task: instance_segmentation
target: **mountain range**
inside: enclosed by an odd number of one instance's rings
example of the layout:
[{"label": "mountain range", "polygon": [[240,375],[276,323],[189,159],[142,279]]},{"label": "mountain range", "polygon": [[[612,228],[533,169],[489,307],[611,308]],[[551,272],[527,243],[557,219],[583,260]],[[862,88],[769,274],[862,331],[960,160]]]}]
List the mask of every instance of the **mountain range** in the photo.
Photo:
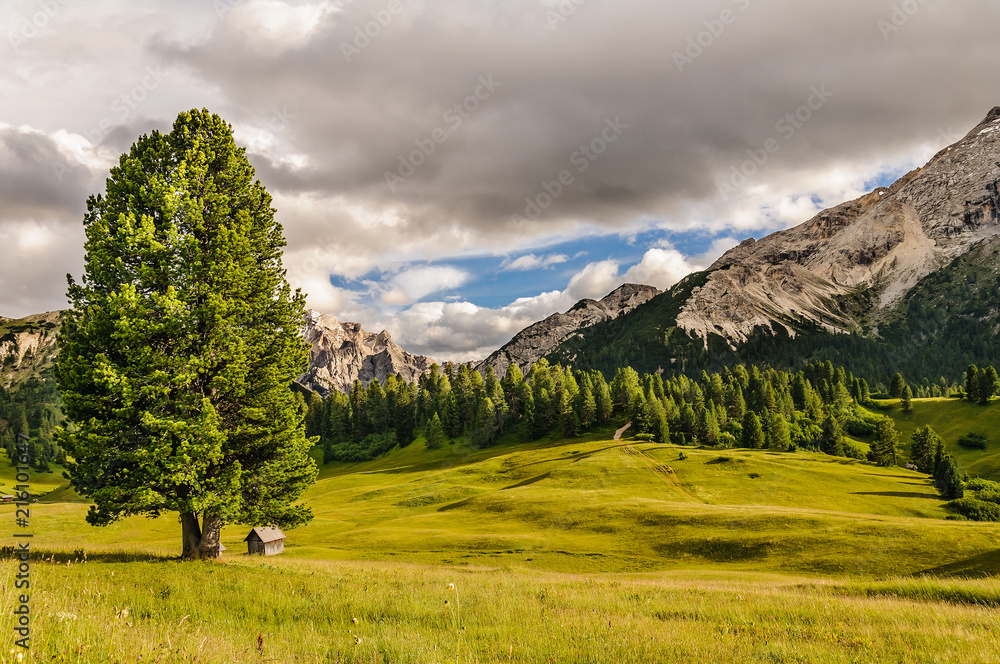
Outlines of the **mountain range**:
[{"label": "mountain range", "polygon": [[968,363],[998,359],[995,336],[1000,329],[1000,196],[1000,107],[995,108],[961,140],[937,153],[926,165],[903,176],[895,183],[822,212],[806,222],[758,240],[748,239],[725,254],[706,270],[690,275],[669,290],[616,320],[596,324],[565,341],[549,354],[550,359],[609,370],[627,364],[646,370],[675,367],[686,369],[747,361],[787,366],[801,360],[832,359],[859,374],[882,380],[899,369],[926,380],[961,372]]},{"label": "mountain range", "polygon": [[[995,108],[961,140],[937,153],[926,165],[905,175],[893,184],[824,211],[796,227],[740,243],[704,271],[691,274],[667,291],[626,283],[601,300],[583,299],[566,312],[554,314],[524,329],[476,366],[483,373],[489,366],[501,377],[512,363],[525,371],[541,357],[582,368],[597,368],[609,373],[627,364],[640,370],[687,371],[745,361],[787,366],[803,360],[834,360],[860,375],[881,381],[896,370],[905,370],[914,378],[954,377],[968,362],[1000,360],[994,339],[1000,328],[1000,109]],[[367,333],[361,326],[310,310],[302,331],[311,348],[309,368],[297,381],[322,394],[398,373],[413,382],[434,363],[433,359],[408,352],[392,341],[389,332]],[[43,370],[51,361],[60,313],[52,312],[15,320],[0,318],[0,385]]]}]

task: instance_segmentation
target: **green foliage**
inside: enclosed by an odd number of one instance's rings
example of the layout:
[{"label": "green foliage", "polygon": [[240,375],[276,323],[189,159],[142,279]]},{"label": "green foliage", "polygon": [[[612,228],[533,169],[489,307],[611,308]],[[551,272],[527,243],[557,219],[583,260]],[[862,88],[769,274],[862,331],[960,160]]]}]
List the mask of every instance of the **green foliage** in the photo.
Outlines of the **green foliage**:
[{"label": "green foliage", "polygon": [[893,421],[889,418],[882,418],[876,426],[875,440],[872,444],[869,456],[870,460],[881,466],[889,466],[896,465],[897,459],[897,447],[900,436]]},{"label": "green foliage", "polygon": [[960,446],[967,449],[980,450],[986,450],[989,440],[987,435],[980,433],[968,433],[958,438],[957,443]]},{"label": "green foliage", "polygon": [[335,447],[332,454],[332,460],[347,462],[361,462],[379,458],[387,453],[398,444],[394,432],[386,433],[370,433],[356,443],[352,440],[346,441]]},{"label": "green foliage", "polygon": [[746,414],[742,423],[743,433],[741,444],[745,448],[756,449],[765,447],[766,441],[762,425],[759,417],[753,411],[748,411]]},{"label": "green foliage", "polygon": [[902,408],[904,413],[908,413],[912,411],[912,402],[913,396],[912,391],[909,385],[904,385],[900,398]]},{"label": "green foliage", "polygon": [[205,110],[180,113],[169,135],[156,132],[141,137],[110,172],[106,194],[89,198],[84,220],[86,260],[83,282],[68,284],[73,310],[66,315],[59,336],[60,349],[55,372],[73,428],[61,431],[57,438],[74,460],[67,467],[74,489],[94,501],[87,521],[104,526],[129,515],[180,512],[185,523],[185,555],[192,555],[187,524],[205,516],[204,555],[217,556],[218,529],[228,522],[296,527],[311,519],[309,508],[295,501],[317,476],[300,410],[289,385],[306,364],[307,347],[298,334],[304,314],[302,294],[289,291],[281,261],[283,238],[268,196],[242,149],[236,147],[230,125]]},{"label": "green foliage", "polygon": [[51,471],[50,464],[62,465],[65,461],[65,453],[55,440],[54,433],[63,421],[61,402],[54,381],[49,377],[31,377],[6,389],[0,386],[0,444],[13,464],[17,434],[28,436],[27,455],[30,466],[39,472]]},{"label": "green foliage", "polygon": [[902,374],[897,372],[893,377],[890,384],[889,391],[890,397],[898,399],[902,397],[904,392],[904,388],[907,386]]},{"label": "green foliage", "polygon": [[917,470],[924,473],[933,475],[936,465],[942,457],[944,446],[944,441],[929,425],[917,429],[913,434],[910,451],[910,460]]},{"label": "green foliage", "polygon": [[439,449],[445,443],[445,435],[443,426],[440,419],[439,415],[435,412],[427,426],[426,437],[426,449],[430,450]]},{"label": "green foliage", "polygon": [[1000,505],[993,502],[989,502],[970,497],[950,501],[945,507],[963,516],[972,521],[988,521],[995,522],[1000,521]]},{"label": "green foliage", "polygon": [[934,480],[935,484],[942,496],[946,499],[952,500],[962,498],[964,494],[964,487],[958,471],[958,467],[953,457],[948,454],[944,454],[936,464],[934,472]]}]

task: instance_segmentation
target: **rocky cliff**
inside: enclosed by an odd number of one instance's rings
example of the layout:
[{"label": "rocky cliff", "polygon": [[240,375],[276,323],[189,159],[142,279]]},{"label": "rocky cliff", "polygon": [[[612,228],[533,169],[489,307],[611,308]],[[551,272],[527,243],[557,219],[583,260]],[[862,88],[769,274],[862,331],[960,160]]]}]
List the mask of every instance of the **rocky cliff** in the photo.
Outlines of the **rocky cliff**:
[{"label": "rocky cliff", "polygon": [[19,319],[0,318],[0,386],[7,387],[50,367],[56,351],[55,341],[61,318],[60,312],[48,312]]},{"label": "rocky cliff", "polygon": [[433,359],[423,356],[410,354],[392,341],[389,332],[383,331],[377,334],[368,333],[357,323],[341,322],[333,316],[308,311],[303,336],[311,345],[308,371],[298,378],[297,382],[324,395],[332,390],[347,391],[357,378],[366,386],[374,379],[384,382],[389,375],[398,373],[408,382],[416,381],[434,363]]},{"label": "rocky cliff", "polygon": [[555,314],[522,330],[509,342],[491,355],[476,368],[482,372],[491,365],[497,377],[503,377],[511,364],[517,364],[522,371],[526,371],[531,364],[546,355],[563,342],[571,338],[581,330],[602,322],[614,319],[624,313],[631,311],[660,293],[655,287],[626,283],[599,301],[588,299],[581,300],[567,312]]},{"label": "rocky cliff", "polygon": [[[996,108],[962,140],[936,154],[926,166],[910,173],[892,185],[826,211],[792,229],[775,233],[759,241],[747,240],[712,264],[707,282],[693,292],[676,319],[677,326],[704,339],[714,332],[736,343],[745,340],[758,326],[783,325],[793,336],[800,327],[816,325],[834,332],[858,330],[863,324],[875,323],[922,279],[968,251],[976,243],[1000,233],[998,186],[1000,179],[1000,107]],[[845,296],[863,291],[875,306],[862,312],[844,306]]]}]

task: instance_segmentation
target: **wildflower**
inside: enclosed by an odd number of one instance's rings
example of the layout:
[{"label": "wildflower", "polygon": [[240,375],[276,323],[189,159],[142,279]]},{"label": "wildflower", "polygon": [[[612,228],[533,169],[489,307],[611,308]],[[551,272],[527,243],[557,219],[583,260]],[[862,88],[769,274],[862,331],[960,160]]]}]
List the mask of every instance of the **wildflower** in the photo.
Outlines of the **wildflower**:
[{"label": "wildflower", "polygon": [[356,617],[351,619],[354,624],[358,624],[359,620]]},{"label": "wildflower", "polygon": [[447,585],[447,589],[450,591],[451,591],[455,590],[455,586],[454,583],[450,583]]}]

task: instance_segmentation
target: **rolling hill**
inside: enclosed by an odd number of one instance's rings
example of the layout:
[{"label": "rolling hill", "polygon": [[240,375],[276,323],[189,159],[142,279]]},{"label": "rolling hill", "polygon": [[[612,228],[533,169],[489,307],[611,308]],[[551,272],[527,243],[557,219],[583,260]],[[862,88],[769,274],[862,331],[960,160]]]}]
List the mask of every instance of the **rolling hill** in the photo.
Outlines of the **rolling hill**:
[{"label": "rolling hill", "polygon": [[[844,574],[982,573],[980,556],[1000,549],[1000,525],[949,521],[941,499],[925,475],[899,468],[881,468],[854,460],[809,452],[679,447],[629,440],[614,441],[609,430],[572,439],[556,439],[477,450],[456,443],[435,451],[425,451],[422,440],[365,464],[327,464],[306,496],[317,518],[290,537],[289,555],[313,558],[393,560],[433,564],[515,565],[569,572],[615,572],[681,569],[730,569],[762,572]],[[34,510],[46,528],[35,538],[39,547],[103,549],[127,543],[130,548],[163,554],[175,553],[179,532],[175,518],[129,519],[107,528],[93,529],[82,520],[87,507],[64,486],[45,497]],[[912,429],[926,421],[939,430],[966,470],[997,478],[996,452],[976,453],[956,447],[955,439],[969,428],[990,427],[1000,411],[951,400],[917,400],[912,415],[898,419],[906,442]],[[240,552],[245,529],[229,525],[222,536],[229,551]],[[49,475],[48,491],[59,486],[58,476]]]}]

